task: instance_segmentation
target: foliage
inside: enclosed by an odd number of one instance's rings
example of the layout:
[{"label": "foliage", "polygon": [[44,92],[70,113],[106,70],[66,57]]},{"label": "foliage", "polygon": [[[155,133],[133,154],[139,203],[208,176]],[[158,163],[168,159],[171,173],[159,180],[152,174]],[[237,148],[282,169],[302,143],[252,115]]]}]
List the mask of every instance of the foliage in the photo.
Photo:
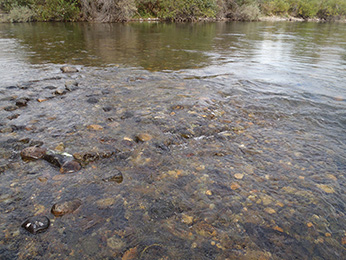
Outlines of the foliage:
[{"label": "foliage", "polygon": [[13,23],[14,22],[29,22],[34,20],[34,18],[35,12],[28,7],[26,6],[14,6],[10,11],[6,19],[8,21]]},{"label": "foliage", "polygon": [[83,15],[87,20],[102,22],[108,22],[125,21],[130,19],[133,15],[136,9],[135,0],[81,0],[81,3]]},{"label": "foliage", "polygon": [[79,7],[78,0],[47,0],[43,1],[36,1],[33,5],[36,12],[36,16],[37,20],[42,21],[76,21],[79,17],[80,11]]}]

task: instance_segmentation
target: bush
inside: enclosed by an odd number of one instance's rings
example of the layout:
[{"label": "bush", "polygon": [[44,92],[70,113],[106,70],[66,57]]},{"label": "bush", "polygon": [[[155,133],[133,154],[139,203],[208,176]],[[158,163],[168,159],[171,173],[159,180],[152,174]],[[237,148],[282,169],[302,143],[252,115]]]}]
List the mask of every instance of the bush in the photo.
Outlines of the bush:
[{"label": "bush", "polygon": [[28,7],[26,6],[15,6],[14,8],[13,6],[6,18],[7,21],[12,22],[29,22],[34,20],[35,12]]},{"label": "bush", "polygon": [[78,20],[80,13],[79,5],[78,0],[46,0],[41,2],[39,1],[35,1],[34,8],[36,12],[36,16],[37,20],[42,21],[74,21]]},{"label": "bush", "polygon": [[81,0],[81,3],[83,15],[86,20],[102,22],[107,22],[126,21],[130,19],[136,11],[135,0]]}]

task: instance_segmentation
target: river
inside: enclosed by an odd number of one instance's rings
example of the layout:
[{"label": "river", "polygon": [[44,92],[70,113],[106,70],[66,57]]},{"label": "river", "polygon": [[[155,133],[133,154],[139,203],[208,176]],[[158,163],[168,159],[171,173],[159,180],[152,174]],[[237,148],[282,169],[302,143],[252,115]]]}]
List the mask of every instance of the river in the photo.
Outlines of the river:
[{"label": "river", "polygon": [[[233,259],[346,259],[346,47],[346,24],[336,23],[279,22],[227,22],[182,24],[136,22],[124,24],[55,23],[0,24],[0,259]],[[57,167],[42,159],[28,161],[21,159],[21,150],[37,146],[68,156],[73,155],[83,168],[75,173],[61,173]],[[22,227],[23,221],[36,216],[49,218],[50,226],[42,232],[33,235]],[[62,216],[55,216],[51,211],[53,204],[79,200],[81,205]],[[59,69],[67,65],[79,71],[65,74]],[[114,181],[113,175],[123,177]]]}]

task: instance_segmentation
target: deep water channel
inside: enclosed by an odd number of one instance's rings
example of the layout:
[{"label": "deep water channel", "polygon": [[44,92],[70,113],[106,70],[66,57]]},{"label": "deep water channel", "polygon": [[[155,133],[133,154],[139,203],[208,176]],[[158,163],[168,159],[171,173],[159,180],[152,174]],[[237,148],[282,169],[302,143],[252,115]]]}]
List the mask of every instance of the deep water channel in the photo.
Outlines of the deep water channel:
[{"label": "deep water channel", "polygon": [[[159,23],[99,24],[75,23],[0,24],[0,259],[197,259],[269,259],[346,259],[346,24],[280,22],[165,24]],[[83,167],[78,172],[62,173],[54,164],[42,159],[28,161],[21,158],[21,150],[34,145],[74,159]],[[45,216],[50,223],[49,227],[33,235],[21,226],[27,219]],[[76,204],[58,217],[51,212],[53,205],[70,201]],[[79,72],[63,73],[59,68],[66,65],[77,68]]]}]

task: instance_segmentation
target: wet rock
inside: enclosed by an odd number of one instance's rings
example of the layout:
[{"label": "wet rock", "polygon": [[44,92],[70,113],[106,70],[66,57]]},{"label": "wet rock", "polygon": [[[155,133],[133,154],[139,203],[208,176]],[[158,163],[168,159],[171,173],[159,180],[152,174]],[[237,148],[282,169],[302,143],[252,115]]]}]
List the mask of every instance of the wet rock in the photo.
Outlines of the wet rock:
[{"label": "wet rock", "polygon": [[89,125],[88,124],[87,129],[92,130],[97,130],[95,131],[103,130],[103,127],[101,125],[93,124],[94,125]]},{"label": "wet rock", "polygon": [[91,162],[93,162],[103,158],[109,158],[118,152],[119,151],[106,151],[102,152],[88,152],[74,153],[73,156],[77,161],[81,163],[82,166],[84,166]]},{"label": "wet rock", "polygon": [[70,161],[68,161],[63,164],[60,169],[60,173],[72,173],[77,172],[82,168],[79,162],[78,162],[74,160]]},{"label": "wet rock", "polygon": [[12,120],[17,118],[21,115],[19,114],[14,114],[9,116],[8,115],[7,119]]},{"label": "wet rock", "polygon": [[109,106],[105,107],[103,107],[103,110],[106,112],[108,112],[112,110],[113,108]]},{"label": "wet rock", "polygon": [[139,141],[141,142],[145,142],[149,141],[153,138],[150,134],[144,133],[140,133],[140,134],[136,136],[136,141],[139,142]]},{"label": "wet rock", "polygon": [[26,148],[21,151],[21,156],[23,160],[35,160],[44,158],[44,157],[46,154],[47,150],[44,148],[35,146],[31,146]]},{"label": "wet rock", "polygon": [[54,216],[59,217],[73,212],[78,209],[81,205],[82,204],[81,200],[77,199],[74,199],[72,200],[61,202],[54,204],[51,210],[51,212]]},{"label": "wet rock", "polygon": [[66,94],[66,91],[63,89],[58,89],[53,93],[56,95],[62,95]]},{"label": "wet rock", "polygon": [[95,104],[99,102],[100,101],[96,98],[94,97],[90,97],[92,98],[87,99],[87,102],[91,104]]},{"label": "wet rock", "polygon": [[125,242],[120,239],[121,238],[115,237],[111,237],[107,239],[107,246],[116,251],[121,252],[123,248],[125,248],[126,245]]},{"label": "wet rock", "polygon": [[22,225],[23,228],[29,232],[33,234],[36,234],[44,231],[47,230],[50,224],[50,220],[45,216],[36,216],[26,220]]},{"label": "wet rock", "polygon": [[69,66],[64,66],[59,69],[64,73],[75,73],[80,71],[77,69],[77,68]]},{"label": "wet rock", "polygon": [[122,120],[127,119],[132,117],[135,115],[131,112],[127,111],[121,116],[121,119],[124,119]]},{"label": "wet rock", "polygon": [[46,89],[52,90],[57,89],[57,87],[53,86],[47,86],[43,88]]},{"label": "wet rock", "polygon": [[28,98],[19,98],[21,99],[17,99],[16,102],[16,106],[21,107],[27,106],[27,104],[30,99]]},{"label": "wet rock", "polygon": [[9,112],[12,111],[17,110],[19,107],[15,105],[10,105],[12,106],[8,106],[4,108],[4,110]]},{"label": "wet rock", "polygon": [[65,84],[65,89],[68,91],[73,91],[78,89],[78,82],[73,80],[69,80],[71,81],[66,81]]},{"label": "wet rock", "polygon": [[114,182],[121,183],[123,180],[123,176],[121,172],[117,170],[116,171],[116,172],[107,173],[105,174],[103,179],[102,180],[106,182]]},{"label": "wet rock", "polygon": [[60,168],[61,167],[65,164],[68,159],[64,155],[56,153],[52,151],[47,151],[47,152],[43,157],[44,161],[45,160],[51,164],[55,166]]}]

